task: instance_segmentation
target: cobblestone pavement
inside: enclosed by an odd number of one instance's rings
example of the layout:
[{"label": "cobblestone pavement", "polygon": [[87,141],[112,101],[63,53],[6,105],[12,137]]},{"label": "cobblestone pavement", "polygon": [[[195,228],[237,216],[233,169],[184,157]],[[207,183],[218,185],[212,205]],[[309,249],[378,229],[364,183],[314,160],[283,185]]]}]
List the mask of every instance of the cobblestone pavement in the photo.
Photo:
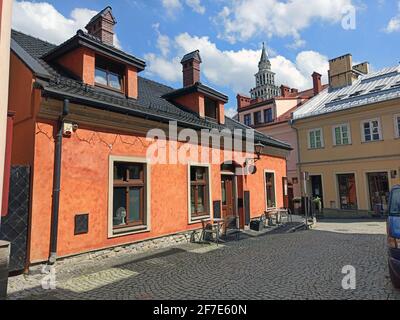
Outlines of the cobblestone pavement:
[{"label": "cobblestone pavement", "polygon": [[361,234],[379,234],[386,235],[386,221],[384,220],[379,221],[375,220],[354,220],[350,219],[344,220],[335,220],[323,219],[325,220],[318,221],[317,225],[314,229],[316,230],[342,233]]},{"label": "cobblestone pavement", "polygon": [[[327,231],[315,230],[284,234],[275,234],[233,241],[220,246],[188,244],[151,253],[141,256],[131,256],[113,260],[113,265],[99,263],[97,270],[91,270],[89,274],[62,274],[57,279],[57,289],[46,291],[39,287],[22,291],[11,290],[9,299],[152,299],[221,299],[226,300],[249,299],[400,299],[400,293],[392,288],[388,274],[385,238],[385,234],[367,234],[368,228],[364,234],[337,233],[334,227]],[[342,269],[346,265],[355,266],[357,273],[357,290],[344,291],[340,285],[343,278]]]}]

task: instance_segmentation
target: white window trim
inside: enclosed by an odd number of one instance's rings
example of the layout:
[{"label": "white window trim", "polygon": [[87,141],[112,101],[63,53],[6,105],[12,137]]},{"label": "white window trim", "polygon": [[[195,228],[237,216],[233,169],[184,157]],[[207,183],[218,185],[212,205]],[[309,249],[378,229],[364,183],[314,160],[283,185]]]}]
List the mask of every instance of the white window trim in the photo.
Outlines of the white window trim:
[{"label": "white window trim", "polygon": [[[210,220],[213,215],[212,199],[211,180],[211,165],[209,164],[205,164],[190,162],[187,167],[188,167],[187,173],[188,199],[188,224],[195,224],[200,223],[202,219]],[[209,214],[204,216],[198,217],[197,217],[193,219],[191,215],[191,167],[203,167],[207,169],[208,181],[208,187],[209,209]]]},{"label": "white window trim", "polygon": [[[324,133],[322,128],[316,128],[308,130],[307,135],[308,145],[308,149],[312,150],[316,150],[321,149],[325,147],[324,140]],[[316,133],[314,132],[319,131],[321,132],[321,147],[317,147],[313,148],[311,146],[311,142],[310,133],[312,132]]]},{"label": "white window trim", "polygon": [[[151,166],[146,158],[138,157],[119,156],[115,156],[111,155],[109,158],[109,186],[108,209],[108,238],[113,238],[120,237],[132,234],[143,233],[151,231]],[[137,163],[141,163],[145,165],[145,209],[146,225],[142,226],[132,227],[123,228],[117,232],[113,229],[113,191],[114,162],[122,162]]]},{"label": "white window trim", "polygon": [[[374,142],[383,141],[383,137],[382,132],[381,122],[380,118],[372,118],[374,119],[370,119],[362,120],[360,125],[361,129],[361,138],[363,143],[367,143]],[[378,128],[379,136],[379,140],[376,140],[366,141],[365,137],[364,124],[373,122],[374,121],[378,121]],[[371,131],[371,135],[372,137],[372,133]]]},{"label": "white window trim", "polygon": [[[342,146],[351,145],[352,143],[351,132],[351,128],[349,123],[341,123],[343,124],[338,124],[333,126],[332,129],[333,145],[336,146]],[[349,143],[347,144],[337,144],[336,137],[336,128],[343,128],[341,127],[346,126],[348,131],[348,135]],[[343,135],[341,135],[341,139],[343,140]]]},{"label": "white window trim", "polygon": [[[266,211],[277,208],[277,185],[276,180],[277,178],[276,173],[274,170],[270,170],[266,169],[268,170],[264,170],[264,178],[263,176],[264,182],[264,191],[265,205]],[[271,173],[274,174],[274,191],[275,197],[274,201],[275,203],[275,207],[268,207],[268,202],[266,188],[266,175],[267,173]]]},{"label": "white window trim", "polygon": [[395,136],[395,138],[400,138],[400,131],[398,125],[398,119],[400,119],[400,114],[395,114],[394,117]]}]

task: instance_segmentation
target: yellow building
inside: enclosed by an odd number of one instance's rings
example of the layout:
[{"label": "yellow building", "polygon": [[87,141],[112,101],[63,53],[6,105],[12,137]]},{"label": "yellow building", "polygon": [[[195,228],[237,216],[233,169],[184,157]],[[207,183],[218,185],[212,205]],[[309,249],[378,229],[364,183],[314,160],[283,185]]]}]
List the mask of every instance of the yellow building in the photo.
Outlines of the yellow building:
[{"label": "yellow building", "polygon": [[400,70],[398,66],[370,73],[367,62],[353,67],[351,54],[330,60],[330,86],[295,112],[293,116],[292,125],[297,132],[299,153],[298,166],[299,173],[304,179],[302,183],[302,194],[322,198],[325,216],[368,216],[374,213],[384,213],[387,208],[389,189],[396,184],[400,184]]}]

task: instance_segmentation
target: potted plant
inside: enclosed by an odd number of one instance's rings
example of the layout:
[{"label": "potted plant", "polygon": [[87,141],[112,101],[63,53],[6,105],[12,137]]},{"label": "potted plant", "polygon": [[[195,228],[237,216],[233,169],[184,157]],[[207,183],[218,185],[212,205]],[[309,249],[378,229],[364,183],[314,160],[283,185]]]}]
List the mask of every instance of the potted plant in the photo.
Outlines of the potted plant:
[{"label": "potted plant", "polygon": [[321,198],[317,197],[312,200],[315,208],[316,209],[318,214],[320,214],[322,211],[322,202]]}]

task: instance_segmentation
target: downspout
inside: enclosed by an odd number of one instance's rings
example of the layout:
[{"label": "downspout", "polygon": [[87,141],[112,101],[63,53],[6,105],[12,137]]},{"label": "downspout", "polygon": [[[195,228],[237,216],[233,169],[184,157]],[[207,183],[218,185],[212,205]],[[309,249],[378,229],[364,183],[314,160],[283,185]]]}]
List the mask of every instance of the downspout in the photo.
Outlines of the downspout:
[{"label": "downspout", "polygon": [[59,119],[55,144],[55,160],[54,165],[53,188],[52,211],[51,233],[50,236],[50,249],[49,264],[54,264],[57,259],[57,249],[58,231],[59,209],[61,181],[61,171],[62,149],[62,145],[63,131],[64,121],[65,117],[69,114],[69,100],[65,99],[63,103],[63,109],[62,114]]}]

